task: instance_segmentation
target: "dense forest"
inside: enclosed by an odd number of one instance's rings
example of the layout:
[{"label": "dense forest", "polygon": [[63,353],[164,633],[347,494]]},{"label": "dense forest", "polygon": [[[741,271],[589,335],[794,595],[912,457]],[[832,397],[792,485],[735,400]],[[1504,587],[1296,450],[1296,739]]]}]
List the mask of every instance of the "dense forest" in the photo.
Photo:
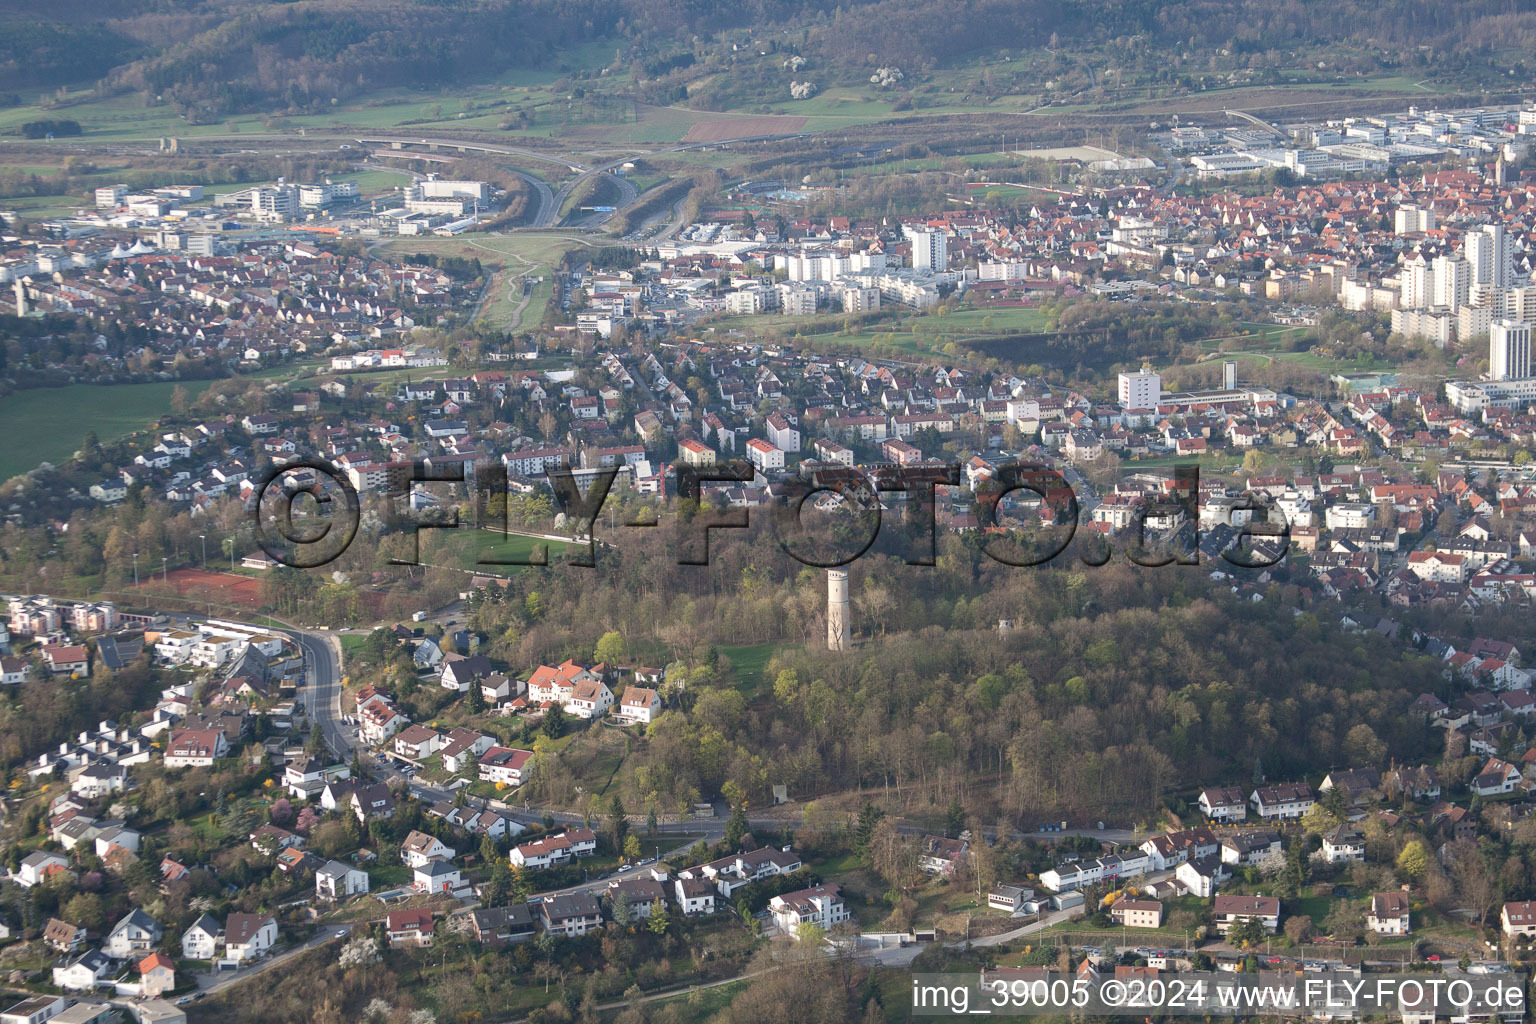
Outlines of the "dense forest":
[{"label": "dense forest", "polygon": [[[776,783],[804,797],[858,787],[926,801],[988,803],[1005,818],[1024,822],[1060,812],[1144,815],[1195,783],[1297,777],[1329,767],[1428,757],[1435,750],[1427,728],[1404,712],[1417,693],[1442,687],[1436,666],[1374,638],[1342,638],[1327,615],[1305,610],[1299,587],[1276,581],[1256,601],[1239,599],[1196,567],[1140,568],[1119,560],[1101,568],[1014,569],[991,561],[965,537],[940,538],[938,566],[923,569],[869,554],[853,565],[855,623],[863,641],[847,656],[829,658],[821,646],[825,578],[784,555],[767,529],[716,535],[709,568],[678,567],[660,537],[630,537],[601,554],[597,569],[556,568],[524,574],[475,608],[473,622],[514,667],[591,656],[602,633],[616,631],[631,647],[673,662],[685,713],[664,715],[624,767],[625,806],[670,812],[697,799],[735,790],[757,801]],[[548,758],[534,771],[538,799],[567,803],[577,795],[568,764]],[[761,670],[737,671],[728,651],[777,641],[776,653]]]},{"label": "dense forest", "polygon": [[1175,3],[1168,0],[1050,3],[1040,0],[971,0],[940,6],[907,0],[873,0],[828,6],[799,0],[723,3],[716,0],[520,0],[471,0],[426,5],[394,0],[316,0],[298,3],[236,3],[231,0],[173,0],[135,5],[78,0],[41,10],[13,11],[0,32],[0,89],[97,82],[177,104],[191,118],[238,110],[313,109],[384,86],[440,87],[495,76],[511,68],[560,67],[568,49],[599,39],[628,40],[629,58],[648,78],[687,72],[694,40],[722,31],[747,31],[764,42],[804,52],[833,64],[898,63],[913,68],[940,66],[983,53],[1139,39],[1146,45],[1235,54],[1347,43],[1406,60],[1428,61],[1441,52],[1471,56],[1536,44],[1536,13],[1516,0],[1479,0],[1450,6],[1416,2],[1316,4],[1293,0],[1257,8],[1227,0]]}]

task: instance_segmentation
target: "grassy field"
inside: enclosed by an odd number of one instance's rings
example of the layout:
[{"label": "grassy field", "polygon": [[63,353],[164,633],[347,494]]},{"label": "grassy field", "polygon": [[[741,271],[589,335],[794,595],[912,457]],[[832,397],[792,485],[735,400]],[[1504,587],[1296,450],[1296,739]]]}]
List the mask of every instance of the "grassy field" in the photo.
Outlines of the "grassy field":
[{"label": "grassy field", "polygon": [[[473,258],[498,271],[491,295],[481,313],[483,319],[503,329],[526,328],[538,325],[553,294],[554,286],[553,274],[567,251],[593,243],[573,235],[521,233],[514,235],[491,235],[474,238],[424,238],[393,241],[379,247],[385,254],[404,255],[425,252]],[[526,276],[537,279],[525,301],[521,283]]]},{"label": "grassy field", "polygon": [[1045,313],[1034,307],[1009,306],[1005,307],[982,307],[963,309],[938,317],[930,317],[923,320],[923,333],[966,334],[988,335],[993,334],[1036,333],[1049,329],[1049,319]]},{"label": "grassy field", "polygon": [[456,530],[431,530],[422,532],[422,559],[427,562],[461,568],[471,572],[483,572],[494,575],[507,575],[520,569],[515,565],[481,564],[478,559],[485,558],[528,560],[537,547],[546,546],[551,563],[574,546],[568,543],[550,542],[516,534],[504,535],[493,530],[460,529]]},{"label": "grassy field", "polygon": [[409,172],[376,168],[342,175],[338,177],[333,176],[333,180],[348,181],[355,182],[362,193],[368,195],[389,191],[397,186],[408,185],[414,178]]},{"label": "grassy field", "polygon": [[[21,391],[0,400],[0,435],[8,440],[0,456],[0,480],[35,468],[41,462],[61,463],[79,449],[87,433],[93,431],[104,441],[146,428],[169,410],[169,402],[175,381],[105,386],[82,385]],[[192,397],[208,386],[206,382],[187,382],[183,385]]]},{"label": "grassy field", "polygon": [[969,307],[942,314],[931,313],[921,314],[904,309],[891,319],[859,325],[855,334],[843,333],[843,318],[836,315],[799,316],[775,315],[723,317],[711,322],[717,329],[728,331],[776,331],[792,337],[834,345],[865,346],[880,343],[913,355],[923,355],[951,340],[1036,333],[1050,329],[1050,319],[1036,307]]},{"label": "grassy field", "polygon": [[[553,120],[558,131],[567,99],[550,88],[564,74],[557,68],[513,69],[487,82],[467,88],[432,92],[405,88],[380,90],[317,115],[285,115],[245,114],[202,125],[189,124],[171,105],[146,106],[141,96],[132,93],[98,99],[88,84],[68,92],[62,104],[46,110],[35,104],[0,109],[0,132],[12,130],[25,122],[41,118],[70,118],[81,124],[86,142],[120,141],[166,137],[189,139],[299,131],[310,132],[390,129],[409,125],[411,131],[456,128],[494,132],[515,110],[532,109],[541,113],[541,123]],[[612,46],[600,40],[563,54],[575,66],[599,66],[612,58]],[[618,85],[627,80],[627,73],[610,74],[604,80]],[[523,134],[549,134],[546,126]],[[73,140],[56,140],[67,145]]]},{"label": "grassy field", "polygon": [[785,645],[776,643],[720,647],[721,653],[730,660],[744,695],[750,699],[770,691],[771,687],[765,676],[767,665],[775,653]]}]

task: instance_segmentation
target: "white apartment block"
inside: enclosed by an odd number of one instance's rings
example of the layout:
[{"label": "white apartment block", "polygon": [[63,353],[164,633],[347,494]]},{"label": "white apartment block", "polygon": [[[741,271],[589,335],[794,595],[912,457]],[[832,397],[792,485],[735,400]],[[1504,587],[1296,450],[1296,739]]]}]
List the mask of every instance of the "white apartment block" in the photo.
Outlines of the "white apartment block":
[{"label": "white apartment block", "polygon": [[1529,378],[1531,374],[1531,338],[1532,326],[1506,320],[1492,324],[1489,330],[1490,348],[1490,379],[1497,381]]},{"label": "white apartment block", "polygon": [[785,468],[784,451],[762,439],[754,438],[748,441],[746,447],[749,459],[759,472],[765,473],[775,470],[781,470]]},{"label": "white apartment block", "polygon": [[1159,374],[1145,369],[1136,373],[1119,373],[1119,402],[1123,409],[1148,410],[1157,408],[1161,400],[1161,378]]},{"label": "white apartment block", "polygon": [[912,268],[916,270],[924,270],[932,272],[944,272],[948,270],[947,238],[942,230],[904,225],[903,232],[912,244]]}]

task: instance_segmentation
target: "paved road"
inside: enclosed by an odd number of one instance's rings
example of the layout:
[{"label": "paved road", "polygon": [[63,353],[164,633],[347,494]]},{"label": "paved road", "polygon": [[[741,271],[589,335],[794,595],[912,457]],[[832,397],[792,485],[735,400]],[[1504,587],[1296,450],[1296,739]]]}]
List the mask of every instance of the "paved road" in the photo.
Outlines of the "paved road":
[{"label": "paved road", "polygon": [[[1083,914],[1083,907],[1057,911],[1009,931],[969,940],[969,946],[988,947],[1001,945],[1020,937],[1040,931]],[[859,955],[859,959],[886,967],[906,967],[926,946],[913,943],[903,947],[893,947],[865,952]],[[947,943],[950,948],[963,948],[968,943],[964,940]]]},{"label": "paved road", "polygon": [[[580,174],[589,170],[584,166],[557,155],[518,147],[467,140],[457,140],[438,137],[417,137],[398,135],[358,137],[354,140],[363,145],[381,144],[392,147],[395,142],[403,147],[425,145],[436,148],[456,150],[462,152],[475,152],[513,156],[528,160],[558,165]],[[391,150],[397,152],[405,150]]]},{"label": "paved road", "polygon": [[554,221],[558,206],[555,200],[554,191],[547,181],[530,173],[514,168],[508,168],[522,179],[532,190],[537,199],[537,204],[533,216],[527,219],[528,227],[543,227],[551,225]]},{"label": "paved road", "polygon": [[[619,190],[619,197],[611,202],[614,209],[606,211],[594,211],[571,210],[566,219],[565,226],[586,230],[597,228],[622,211],[630,207],[639,199],[640,193],[637,187],[627,178],[621,175],[608,174],[609,181]],[[568,196],[571,190],[562,189],[561,203]],[[588,175],[578,181],[592,176]]]},{"label": "paved road", "polygon": [[353,924],[328,924],[321,927],[311,939],[304,943],[262,960],[249,967],[233,972],[204,973],[196,975],[200,998],[216,993],[234,984],[277,967],[321,945],[338,940],[338,931],[345,931],[350,935]]},{"label": "paved road", "polygon": [[342,676],[338,643],[328,631],[311,631],[294,628],[286,631],[304,651],[308,680],[306,707],[314,720],[320,724],[322,738],[327,747],[342,761],[349,761],[356,744],[351,727],[341,720]]}]

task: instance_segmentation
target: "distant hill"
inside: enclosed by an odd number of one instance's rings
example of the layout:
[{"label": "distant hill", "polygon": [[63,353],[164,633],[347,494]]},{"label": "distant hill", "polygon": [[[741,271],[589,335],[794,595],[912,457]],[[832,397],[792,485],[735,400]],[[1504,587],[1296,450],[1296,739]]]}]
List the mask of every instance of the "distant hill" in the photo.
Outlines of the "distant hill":
[{"label": "distant hill", "polygon": [[1494,51],[1531,50],[1536,43],[1536,15],[1523,0],[1476,0],[1440,5],[1413,0],[1285,0],[1257,5],[1241,0],[965,0],[842,0],[837,4],[799,0],[337,0],[271,3],[248,0],[64,0],[0,15],[0,91],[95,82],[106,88],[142,91],[199,120],[241,111],[316,110],[390,86],[433,88],[488,80],[511,69],[563,69],[577,45],[613,40],[616,65],[658,73],[689,68],[694,39],[738,32],[746,46],[801,53],[830,62],[932,68],[1002,49],[1077,48],[1116,40],[1132,52],[1167,47],[1241,55],[1351,42],[1382,53],[1422,56],[1423,48],[1487,63]]}]

